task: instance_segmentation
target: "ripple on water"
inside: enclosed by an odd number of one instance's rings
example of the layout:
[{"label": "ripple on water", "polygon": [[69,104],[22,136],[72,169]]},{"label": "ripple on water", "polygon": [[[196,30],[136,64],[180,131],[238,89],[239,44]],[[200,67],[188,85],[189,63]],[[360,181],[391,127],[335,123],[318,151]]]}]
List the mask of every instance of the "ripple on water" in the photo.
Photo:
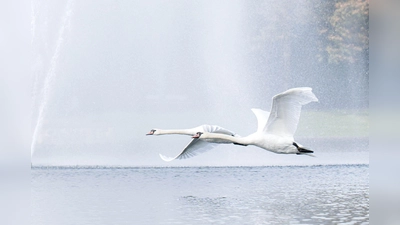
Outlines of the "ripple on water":
[{"label": "ripple on water", "polygon": [[[319,167],[276,167],[242,168],[179,168],[119,169],[54,170],[44,169],[32,170],[32,224],[68,224],[72,221],[79,221],[83,224],[91,224],[95,221],[112,221],[122,224],[273,224],[369,224],[369,179],[368,166],[321,166]],[[192,173],[197,170],[201,172]]]}]

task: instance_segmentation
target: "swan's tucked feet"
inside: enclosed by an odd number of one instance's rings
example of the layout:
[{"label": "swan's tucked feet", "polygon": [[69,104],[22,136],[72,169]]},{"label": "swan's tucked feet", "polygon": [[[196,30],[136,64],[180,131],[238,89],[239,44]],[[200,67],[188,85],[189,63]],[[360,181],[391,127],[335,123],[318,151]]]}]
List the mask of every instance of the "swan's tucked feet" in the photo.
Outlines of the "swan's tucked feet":
[{"label": "swan's tucked feet", "polygon": [[246,144],[234,143],[233,142],[234,145],[247,146]]}]

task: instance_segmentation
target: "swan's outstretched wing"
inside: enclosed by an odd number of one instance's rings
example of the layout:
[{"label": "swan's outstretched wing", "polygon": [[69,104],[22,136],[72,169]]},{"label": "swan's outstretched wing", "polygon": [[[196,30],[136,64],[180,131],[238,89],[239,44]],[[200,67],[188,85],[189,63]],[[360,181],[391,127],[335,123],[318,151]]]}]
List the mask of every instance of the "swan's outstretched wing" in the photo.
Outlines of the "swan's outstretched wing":
[{"label": "swan's outstretched wing", "polygon": [[317,97],[312,93],[312,89],[308,87],[303,87],[301,88],[296,88],[290,89],[273,97],[272,109],[266,125],[264,129],[263,128],[264,132],[277,135],[292,137],[296,131],[300,115],[302,105],[304,105],[314,101],[318,101]]},{"label": "swan's outstretched wing", "polygon": [[256,116],[257,117],[258,125],[257,132],[259,132],[263,131],[264,127],[266,127],[266,126],[270,112],[266,111],[257,108],[253,108],[251,109]]},{"label": "swan's outstretched wing", "polygon": [[212,125],[204,124],[206,125],[202,125],[203,131],[204,132],[214,133],[218,133],[222,134],[231,135],[233,136],[238,135],[234,132],[224,128],[217,125]]},{"label": "swan's outstretched wing", "polygon": [[[191,142],[187,145],[181,153],[175,157],[168,157],[161,154],[160,155],[161,158],[165,161],[171,161],[175,159],[183,159],[190,158],[197,155],[212,149],[213,148],[218,144],[214,143],[195,138],[193,138]],[[233,136],[238,136],[237,134],[229,130],[216,125],[208,125],[206,124],[192,129],[191,128],[193,135],[198,132],[202,132],[217,133]],[[222,142],[220,143],[224,143],[226,142]]]},{"label": "swan's outstretched wing", "polygon": [[175,157],[168,157],[161,154],[159,154],[160,156],[163,160],[168,162],[173,160],[176,159],[185,159],[190,158],[207,151],[210,150],[216,146],[216,144],[215,143],[211,143],[201,140],[197,138],[193,138],[191,142],[187,145],[181,153]]}]

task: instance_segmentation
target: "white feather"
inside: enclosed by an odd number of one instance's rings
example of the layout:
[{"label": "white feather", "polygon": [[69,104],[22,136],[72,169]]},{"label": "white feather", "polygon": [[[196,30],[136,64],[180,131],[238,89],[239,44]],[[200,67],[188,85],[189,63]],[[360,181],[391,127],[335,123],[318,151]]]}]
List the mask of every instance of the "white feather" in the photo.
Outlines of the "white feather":
[{"label": "white feather", "polygon": [[[215,142],[220,143],[232,143],[228,142],[219,140],[209,139],[202,140],[198,139],[192,139],[188,144],[182,151],[181,153],[174,157],[170,157],[160,154],[161,159],[168,162],[177,159],[185,159],[190,158],[197,155],[210,150],[216,146]],[[216,125],[210,125],[206,124],[194,128],[188,129],[179,129],[169,130],[155,129],[154,135],[162,135],[173,134],[190,135],[192,136],[199,132],[205,133],[203,132],[215,133],[232,136],[238,136],[237,134],[229,130]]]},{"label": "white feather", "polygon": [[256,116],[258,124],[257,132],[262,132],[265,127],[267,123],[268,119],[270,115],[270,112],[266,111],[257,108],[253,108],[251,109]]},{"label": "white feather", "polygon": [[312,93],[312,89],[307,87],[297,88],[290,89],[273,97],[273,101],[270,115],[267,123],[263,130],[263,131],[267,133],[281,136],[292,137],[296,131],[300,116],[302,106],[309,103],[314,101],[318,101],[317,97]]}]

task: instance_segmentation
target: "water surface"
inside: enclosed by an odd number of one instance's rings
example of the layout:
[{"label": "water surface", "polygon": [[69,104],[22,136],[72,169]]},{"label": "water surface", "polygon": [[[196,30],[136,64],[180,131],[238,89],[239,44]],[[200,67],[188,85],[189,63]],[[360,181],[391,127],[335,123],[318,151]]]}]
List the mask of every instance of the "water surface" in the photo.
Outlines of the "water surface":
[{"label": "water surface", "polygon": [[145,168],[32,168],[31,217],[32,224],[141,224],[369,224],[369,165],[337,165],[335,166],[297,166],[275,167],[201,167]]}]

